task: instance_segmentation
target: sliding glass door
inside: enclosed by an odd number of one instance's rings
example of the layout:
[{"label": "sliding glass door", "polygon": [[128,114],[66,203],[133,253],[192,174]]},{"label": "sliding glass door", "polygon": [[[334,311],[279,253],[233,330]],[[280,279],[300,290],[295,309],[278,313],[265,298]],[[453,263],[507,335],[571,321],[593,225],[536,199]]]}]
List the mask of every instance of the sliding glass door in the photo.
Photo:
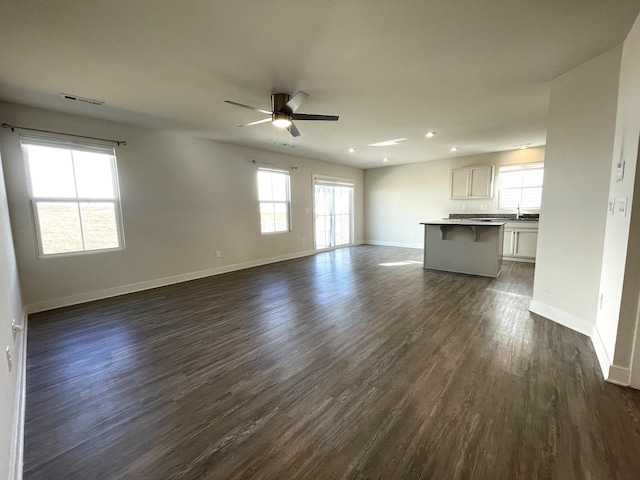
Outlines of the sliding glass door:
[{"label": "sliding glass door", "polygon": [[315,176],[314,181],[314,211],[315,249],[320,250],[349,245],[353,244],[353,181],[344,179],[333,179]]}]

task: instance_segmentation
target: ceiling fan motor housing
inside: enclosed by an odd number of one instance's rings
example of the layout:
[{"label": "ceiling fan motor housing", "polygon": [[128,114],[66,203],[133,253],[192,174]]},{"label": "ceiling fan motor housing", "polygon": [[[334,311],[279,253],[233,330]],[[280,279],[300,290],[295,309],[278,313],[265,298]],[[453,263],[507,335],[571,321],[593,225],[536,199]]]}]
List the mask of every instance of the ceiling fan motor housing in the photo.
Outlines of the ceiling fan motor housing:
[{"label": "ceiling fan motor housing", "polygon": [[292,110],[287,104],[291,98],[289,94],[283,93],[275,93],[277,94],[272,94],[271,98],[272,108],[272,112],[277,113],[284,113],[290,116],[293,112]]}]

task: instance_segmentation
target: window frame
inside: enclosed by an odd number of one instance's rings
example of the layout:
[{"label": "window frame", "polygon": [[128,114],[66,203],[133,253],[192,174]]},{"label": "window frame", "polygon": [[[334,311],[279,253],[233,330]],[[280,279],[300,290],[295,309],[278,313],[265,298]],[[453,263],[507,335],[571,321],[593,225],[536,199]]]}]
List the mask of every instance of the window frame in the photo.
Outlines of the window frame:
[{"label": "window frame", "polygon": [[[284,169],[263,167],[258,167],[256,176],[258,191],[258,209],[260,229],[261,235],[272,235],[283,234],[292,232],[291,205],[291,180],[290,172]],[[261,172],[283,175],[286,179],[286,201],[262,200],[260,196],[260,184],[259,177]],[[266,231],[268,232],[263,231],[262,220],[262,204],[269,204],[273,205],[278,204],[285,204],[286,213],[285,216],[287,223],[286,229],[282,230]]]},{"label": "window frame", "polygon": [[[21,134],[20,141],[23,157],[33,228],[34,228],[37,258],[48,258],[87,255],[125,250],[125,241],[117,165],[117,158],[114,146],[97,143],[82,142],[65,139]],[[80,197],[76,193],[76,197],[36,197],[33,192],[31,173],[28,150],[28,145],[58,148],[110,155],[111,159],[110,163],[114,194],[113,198],[98,197],[94,198]],[[73,203],[77,205],[80,213],[80,205],[95,203],[99,204],[110,203],[114,205],[115,222],[118,246],[110,248],[86,249],[81,215],[79,219],[83,250],[52,253],[45,253],[42,233],[38,208],[38,203]],[[74,174],[74,185],[76,179]]]},{"label": "window frame", "polygon": [[[544,183],[544,162],[527,162],[529,163],[513,164],[499,166],[497,174],[498,178],[498,210],[513,210],[519,207],[504,207],[501,205],[502,199],[502,194],[503,190],[502,185],[501,173],[506,172],[521,172],[529,170],[543,170],[543,180],[540,185],[532,186],[522,186],[515,188],[505,188],[504,190],[520,190],[520,199],[522,199],[522,194],[523,190],[537,188],[543,189]],[[539,211],[541,207],[531,207],[523,206],[520,201],[520,210],[535,211]],[[542,201],[542,193],[540,199]]]}]

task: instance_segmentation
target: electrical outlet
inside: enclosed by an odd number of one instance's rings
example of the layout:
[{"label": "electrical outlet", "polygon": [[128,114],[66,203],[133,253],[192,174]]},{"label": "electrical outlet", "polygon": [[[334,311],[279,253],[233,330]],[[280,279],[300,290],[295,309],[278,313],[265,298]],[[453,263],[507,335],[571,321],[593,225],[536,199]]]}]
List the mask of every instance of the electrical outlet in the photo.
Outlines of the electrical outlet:
[{"label": "electrical outlet", "polygon": [[468,209],[468,204],[462,204],[462,210],[465,211]]},{"label": "electrical outlet", "polygon": [[221,258],[221,251],[219,250],[217,251],[216,252],[216,256],[217,258]]},{"label": "electrical outlet", "polygon": [[303,237],[301,242],[304,246],[305,243],[305,240]]},{"label": "electrical outlet", "polygon": [[9,371],[13,370],[12,369],[12,358],[10,348],[8,345],[6,348],[6,357]]},{"label": "electrical outlet", "polygon": [[483,211],[488,211],[488,204],[484,203],[480,205],[480,210]]}]

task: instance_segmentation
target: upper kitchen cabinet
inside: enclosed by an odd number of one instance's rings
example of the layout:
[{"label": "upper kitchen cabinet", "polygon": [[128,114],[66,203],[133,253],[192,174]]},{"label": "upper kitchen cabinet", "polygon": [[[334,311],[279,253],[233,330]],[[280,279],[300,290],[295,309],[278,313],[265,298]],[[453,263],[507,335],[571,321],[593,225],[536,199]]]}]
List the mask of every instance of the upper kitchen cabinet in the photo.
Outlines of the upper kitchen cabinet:
[{"label": "upper kitchen cabinet", "polygon": [[450,199],[485,199],[492,198],[493,194],[493,165],[486,166],[476,166],[451,170],[450,177]]}]

